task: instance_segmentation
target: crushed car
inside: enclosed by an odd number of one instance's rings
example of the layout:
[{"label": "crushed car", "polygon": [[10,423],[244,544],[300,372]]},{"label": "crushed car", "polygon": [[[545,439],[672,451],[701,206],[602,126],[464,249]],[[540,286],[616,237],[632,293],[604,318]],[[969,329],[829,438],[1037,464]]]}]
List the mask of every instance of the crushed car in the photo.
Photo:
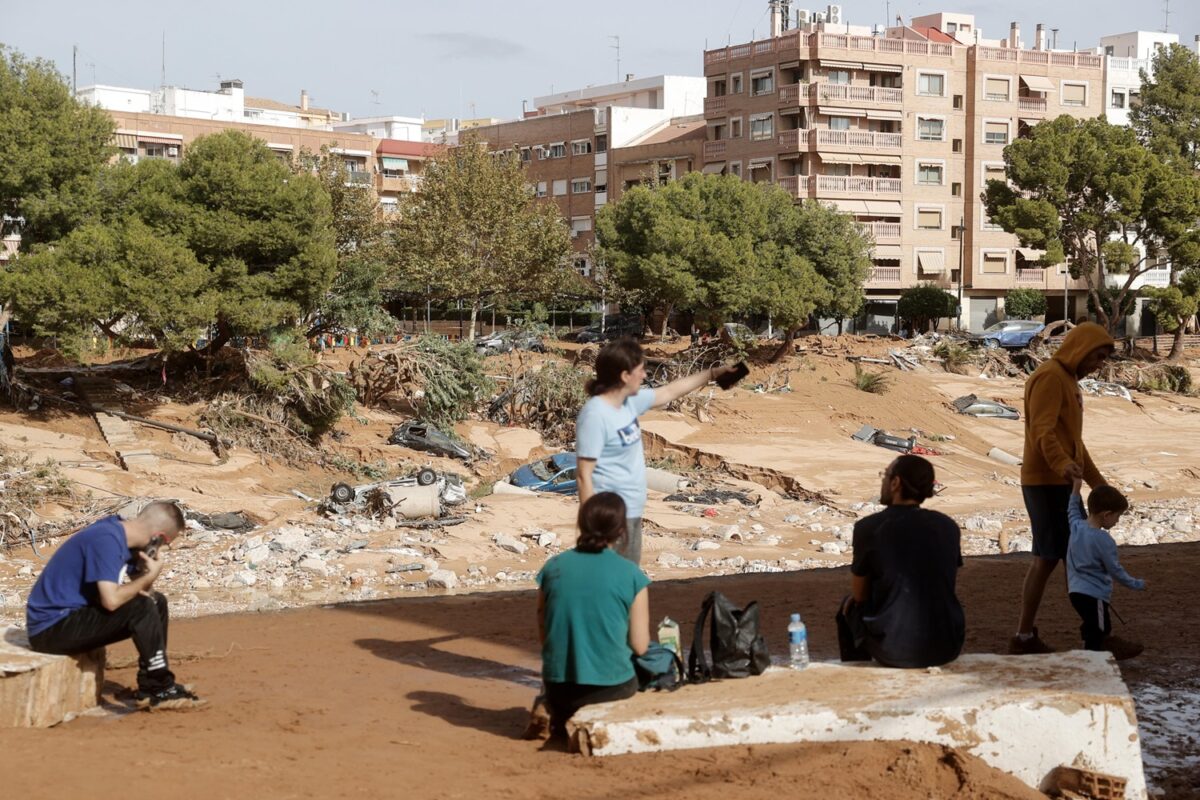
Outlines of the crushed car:
[{"label": "crushed car", "polygon": [[467,501],[467,491],[460,476],[450,473],[439,473],[431,468],[421,468],[416,474],[373,483],[353,486],[343,482],[335,483],[330,490],[329,502],[342,511],[367,504],[372,495],[378,495],[380,489],[390,497],[403,493],[394,490],[411,489],[436,486],[438,495],[442,503],[449,506],[461,505]]},{"label": "crushed car", "polygon": [[523,350],[541,353],[546,352],[541,337],[532,333],[517,331],[500,331],[476,340],[475,345],[476,352],[481,355],[490,355],[510,352],[514,350]]},{"label": "crushed car", "polygon": [[422,422],[415,420],[409,420],[396,427],[388,439],[387,443],[451,458],[457,458],[466,461],[472,460],[474,455],[471,450],[455,441],[446,434]]},{"label": "crushed car", "polygon": [[1020,419],[1019,411],[1015,408],[998,402],[980,398],[974,394],[969,394],[955,399],[951,404],[958,413],[972,416],[1016,420]]},{"label": "crushed car", "polygon": [[560,453],[543,458],[520,467],[509,476],[508,482],[515,486],[535,491],[555,493],[565,495],[577,495],[577,484],[576,469],[577,459],[575,453]]}]

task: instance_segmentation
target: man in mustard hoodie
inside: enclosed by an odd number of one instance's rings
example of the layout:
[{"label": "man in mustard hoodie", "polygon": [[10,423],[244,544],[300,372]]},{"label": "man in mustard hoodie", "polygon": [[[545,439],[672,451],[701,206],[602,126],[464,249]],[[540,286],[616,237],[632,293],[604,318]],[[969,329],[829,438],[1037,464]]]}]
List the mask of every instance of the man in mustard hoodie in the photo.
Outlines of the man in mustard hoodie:
[{"label": "man in mustard hoodie", "polygon": [[1027,380],[1025,388],[1025,438],[1021,477],[1023,496],[1032,527],[1034,559],[1024,580],[1021,615],[1017,634],[1010,639],[1009,654],[1030,654],[1054,652],[1040,637],[1034,624],[1047,581],[1060,561],[1066,558],[1070,532],[1068,513],[1072,482],[1079,477],[1093,489],[1106,483],[1090,456],[1082,439],[1083,398],[1077,382],[1097,370],[1114,351],[1115,342],[1102,326],[1086,321],[1070,331],[1053,357],[1042,364]]}]

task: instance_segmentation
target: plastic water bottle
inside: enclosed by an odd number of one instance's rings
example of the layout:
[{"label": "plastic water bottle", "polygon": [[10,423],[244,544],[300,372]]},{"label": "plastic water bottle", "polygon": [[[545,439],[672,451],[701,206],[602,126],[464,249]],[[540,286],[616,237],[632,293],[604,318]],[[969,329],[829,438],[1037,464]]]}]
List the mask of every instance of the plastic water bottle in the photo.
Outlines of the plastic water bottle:
[{"label": "plastic water bottle", "polygon": [[809,658],[806,627],[798,613],[792,613],[788,630],[790,663],[791,669],[804,670],[809,664]]},{"label": "plastic water bottle", "polygon": [[658,639],[659,643],[676,654],[682,657],[682,651],[679,625],[669,617],[665,617],[660,625],[658,629]]}]

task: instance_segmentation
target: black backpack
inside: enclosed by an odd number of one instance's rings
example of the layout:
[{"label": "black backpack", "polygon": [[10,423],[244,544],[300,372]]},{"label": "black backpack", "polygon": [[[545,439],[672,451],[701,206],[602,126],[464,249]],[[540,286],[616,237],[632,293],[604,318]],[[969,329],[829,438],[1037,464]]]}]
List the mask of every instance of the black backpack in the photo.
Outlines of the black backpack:
[{"label": "black backpack", "polygon": [[[757,602],[751,602],[741,611],[721,593],[713,591],[704,599],[695,627],[693,640],[688,659],[688,681],[703,682],[711,679],[742,678],[760,674],[770,665],[770,655],[764,639],[759,633],[759,616]],[[712,663],[710,667],[704,651],[703,639],[705,623],[711,612],[712,619],[710,641]]]}]

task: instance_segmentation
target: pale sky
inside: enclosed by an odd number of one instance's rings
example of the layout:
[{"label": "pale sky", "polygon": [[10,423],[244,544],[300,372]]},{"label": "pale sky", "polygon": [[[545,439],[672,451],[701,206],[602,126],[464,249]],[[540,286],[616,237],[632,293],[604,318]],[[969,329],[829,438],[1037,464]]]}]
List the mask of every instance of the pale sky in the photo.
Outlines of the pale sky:
[{"label": "pale sky", "polygon": [[[150,89],[161,83],[164,32],[166,83],[196,89],[217,89],[218,77],[243,79],[247,95],[297,104],[301,88],[309,91],[312,104],[360,116],[519,117],[523,99],[613,81],[628,72],[642,78],[657,74],[702,75],[703,48],[764,38],[768,28],[767,0],[601,0],[597,2],[537,2],[522,0],[413,2],[409,0],[269,3],[260,0],[135,3],[70,0],[0,0],[0,43],[52,61],[70,78],[73,45],[78,45],[77,73],[79,86],[97,83]],[[1059,28],[1059,47],[1095,47],[1103,34],[1163,29],[1163,0],[1131,4],[1123,0],[993,0],[967,0],[944,4],[930,0],[852,1],[841,4],[849,24],[881,24],[901,13],[905,18],[943,11],[973,13],[986,38],[1006,36],[1010,21],[1019,21],[1026,45],[1030,47],[1036,22]],[[1200,30],[1200,1],[1171,0],[1169,26],[1187,47]],[[793,0],[793,8],[824,9],[824,5]],[[620,69],[614,42],[611,36],[620,36]]]}]

